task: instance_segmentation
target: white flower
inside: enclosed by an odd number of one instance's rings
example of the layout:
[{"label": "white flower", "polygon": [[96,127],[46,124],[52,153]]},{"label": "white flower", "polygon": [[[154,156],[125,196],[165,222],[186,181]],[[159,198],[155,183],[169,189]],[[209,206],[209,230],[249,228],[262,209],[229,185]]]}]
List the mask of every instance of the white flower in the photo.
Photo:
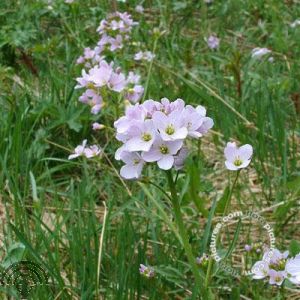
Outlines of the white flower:
[{"label": "white flower", "polygon": [[149,151],[155,139],[156,133],[152,120],[147,120],[144,122],[138,123],[130,128],[129,133],[130,136],[133,136],[126,143],[126,149],[131,152],[136,151]]},{"label": "white flower", "polygon": [[269,268],[268,263],[264,261],[257,261],[253,266],[251,270],[252,274],[254,274],[253,277],[253,279],[262,279],[268,276]]},{"label": "white flower", "polygon": [[139,154],[135,152],[129,152],[123,151],[120,156],[121,160],[126,164],[121,168],[120,173],[121,176],[126,179],[130,179],[139,178],[141,175],[142,170],[144,165],[144,161],[143,160]]},{"label": "white flower", "polygon": [[271,52],[272,51],[267,48],[261,48],[257,47],[259,48],[254,48],[251,53],[252,58],[260,58],[265,55],[271,53]]},{"label": "white flower", "polygon": [[251,145],[247,144],[242,146],[238,148],[235,143],[228,142],[227,145],[224,150],[224,154],[226,159],[225,164],[228,170],[238,170],[244,168],[245,168],[250,164],[252,155],[253,153],[253,149]]},{"label": "white flower", "polygon": [[269,284],[275,285],[273,284],[275,284],[279,286],[281,285],[286,277],[286,272],[284,271],[278,271],[271,269],[273,270],[270,270],[268,275],[270,276],[269,280]]},{"label": "white flower", "polygon": [[153,121],[154,125],[159,131],[161,138],[165,141],[169,141],[182,140],[186,138],[188,134],[188,131],[184,124],[184,120],[182,119],[183,113],[175,110],[167,116],[165,113],[159,111],[154,113],[152,119],[153,117]]},{"label": "white flower", "polygon": [[174,157],[183,145],[183,141],[182,140],[176,141],[164,141],[160,138],[158,137],[155,141],[150,151],[142,153],[142,158],[147,162],[157,162],[159,168],[164,169],[162,170],[167,170],[171,169],[173,165],[175,160]]},{"label": "white flower", "polygon": [[144,12],[144,9],[142,5],[138,5],[135,7],[135,11],[141,14]]},{"label": "white flower", "polygon": [[296,20],[292,23],[290,25],[291,28],[295,28],[295,27],[300,25],[300,20],[298,20],[300,19]]},{"label": "white flower", "polygon": [[99,155],[102,151],[103,150],[96,145],[93,145],[89,147],[84,150],[84,153],[87,158],[91,158]]},{"label": "white flower", "polygon": [[300,284],[300,255],[299,255],[294,258],[288,260],[285,267],[285,271],[287,272],[287,277],[292,283],[296,284]]}]

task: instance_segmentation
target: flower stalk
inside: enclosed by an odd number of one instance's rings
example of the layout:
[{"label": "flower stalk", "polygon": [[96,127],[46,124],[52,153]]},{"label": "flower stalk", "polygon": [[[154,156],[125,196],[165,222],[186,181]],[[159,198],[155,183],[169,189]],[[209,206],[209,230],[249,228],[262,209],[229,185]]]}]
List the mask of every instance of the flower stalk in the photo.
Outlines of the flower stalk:
[{"label": "flower stalk", "polygon": [[194,290],[198,291],[201,286],[201,278],[199,270],[196,263],[196,259],[193,254],[191,246],[189,242],[188,234],[185,228],[181,211],[179,200],[177,193],[175,184],[173,180],[172,171],[166,171],[169,186],[171,193],[171,198],[174,212],[175,216],[175,220],[179,230],[179,233],[181,237],[183,246],[187,256],[192,271],[195,278],[196,283],[196,289]]}]

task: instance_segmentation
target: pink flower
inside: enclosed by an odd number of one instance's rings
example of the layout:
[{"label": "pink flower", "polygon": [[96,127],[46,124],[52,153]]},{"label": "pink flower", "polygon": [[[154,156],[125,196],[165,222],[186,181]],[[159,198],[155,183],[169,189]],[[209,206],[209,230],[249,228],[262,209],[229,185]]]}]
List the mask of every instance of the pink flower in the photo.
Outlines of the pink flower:
[{"label": "pink flower", "polygon": [[191,106],[186,106],[182,99],[171,102],[166,97],[159,102],[150,99],[141,104],[131,105],[127,107],[125,115],[120,118],[114,124],[117,131],[116,138],[124,144],[115,152],[115,158],[118,160],[122,159],[122,155],[127,152],[139,154],[145,162],[156,162],[160,169],[168,170],[173,167],[178,170],[182,168],[188,153],[187,148],[183,145],[189,133],[196,132],[195,134],[190,134],[189,136],[193,138],[198,138],[202,136],[200,132],[203,122],[211,118],[205,117],[206,112],[204,108],[200,110],[195,109]]},{"label": "pink flower", "polygon": [[228,142],[227,145],[224,150],[224,154],[226,159],[225,164],[228,170],[238,170],[244,168],[245,168],[250,164],[252,155],[253,153],[253,149],[251,145],[247,144],[242,146],[238,148],[235,143]]},{"label": "pink flower", "polygon": [[126,84],[126,80],[125,75],[121,73],[117,73],[113,72],[110,77],[108,83],[108,87],[112,90],[118,92],[120,92],[125,88]]},{"label": "pink flower", "polygon": [[75,149],[73,154],[69,155],[68,159],[70,160],[76,158],[80,156],[84,156],[87,158],[91,158],[99,155],[102,151],[102,149],[95,145],[93,145],[89,147],[87,147],[87,140],[82,141],[82,145],[77,146]]},{"label": "pink flower", "polygon": [[132,136],[125,144],[126,149],[131,152],[136,151],[149,151],[156,137],[156,132],[152,120],[145,120],[145,122],[137,123],[131,127],[129,131],[129,135]]},{"label": "pink flower", "polygon": [[90,80],[90,77],[89,76],[83,68],[82,73],[82,77],[75,78],[78,83],[79,84],[75,86],[75,89],[77,89],[81,88],[86,87]]},{"label": "pink flower", "polygon": [[84,150],[85,152],[86,143],[87,145],[87,140],[85,139],[82,143],[82,144],[77,146],[74,150],[74,153],[68,156],[68,159],[71,160],[80,156],[84,155],[85,154]]},{"label": "pink flower", "polygon": [[99,67],[97,66],[91,69],[89,73],[89,80],[94,83],[96,87],[100,87],[104,86],[108,84],[113,72],[112,65],[113,64],[109,64],[104,60],[100,62]]},{"label": "pink flower", "polygon": [[97,114],[101,109],[103,105],[103,101],[101,96],[97,94],[94,90],[88,89],[79,97],[79,101],[83,103],[87,104],[91,106],[91,113],[93,114]]},{"label": "pink flower", "polygon": [[175,170],[179,170],[183,168],[184,166],[185,159],[187,158],[189,152],[187,147],[183,146],[180,150],[178,154],[175,156],[174,157],[174,166]]},{"label": "pink flower", "polygon": [[131,102],[132,103],[137,103],[140,99],[142,96],[144,92],[144,88],[140,85],[136,85],[132,88],[127,89],[127,93],[125,95],[125,99]]},{"label": "pink flower", "polygon": [[111,46],[110,49],[112,51],[116,51],[114,50],[123,48],[123,39],[121,35],[117,35],[116,38],[111,38],[110,41]]}]

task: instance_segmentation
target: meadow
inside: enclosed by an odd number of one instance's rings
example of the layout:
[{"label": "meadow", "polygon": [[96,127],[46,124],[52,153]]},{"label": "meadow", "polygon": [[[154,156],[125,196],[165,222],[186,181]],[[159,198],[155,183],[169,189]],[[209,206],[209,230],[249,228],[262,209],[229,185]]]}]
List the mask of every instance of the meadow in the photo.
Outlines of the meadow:
[{"label": "meadow", "polygon": [[121,0],[0,0],[0,299],[198,299],[293,300],[300,299],[300,236],[299,232],[300,174],[300,2],[296,0]]}]

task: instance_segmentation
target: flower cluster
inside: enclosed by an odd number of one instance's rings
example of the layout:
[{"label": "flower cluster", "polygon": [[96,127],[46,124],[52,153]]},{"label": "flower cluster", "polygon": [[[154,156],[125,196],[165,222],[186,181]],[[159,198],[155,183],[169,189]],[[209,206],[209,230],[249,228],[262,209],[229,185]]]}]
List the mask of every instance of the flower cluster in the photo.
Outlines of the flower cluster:
[{"label": "flower cluster", "polygon": [[276,285],[280,286],[283,282],[286,279],[295,284],[300,284],[300,253],[293,258],[288,259],[289,252],[287,251],[282,253],[276,249],[268,249],[264,254],[262,260],[255,263],[252,268],[253,279],[263,279],[268,277],[269,281],[269,284]]},{"label": "flower cluster", "polygon": [[124,41],[128,41],[130,37],[129,35],[133,27],[139,23],[133,21],[131,15],[126,12],[123,13],[117,12],[108,15],[107,19],[101,20],[100,24],[97,30],[100,36],[100,40],[98,41],[97,46],[93,49],[89,48],[85,48],[82,56],[77,59],[77,64],[83,64],[87,67],[91,67],[103,59],[101,55],[106,51],[110,51],[113,52],[119,49],[122,49],[124,45]]},{"label": "flower cluster", "polygon": [[68,159],[71,160],[80,156],[84,156],[87,158],[91,158],[99,155],[102,151],[103,150],[96,145],[88,146],[87,145],[87,140],[84,140],[81,145],[79,145],[74,149],[74,153],[70,155],[69,155]]},{"label": "flower cluster", "polygon": [[135,104],[142,96],[144,92],[144,88],[139,84],[140,76],[130,71],[127,77],[119,67],[114,66],[114,62],[108,62],[105,58],[104,51],[114,51],[117,49],[123,48],[123,41],[128,39],[133,26],[137,24],[128,13],[124,13],[116,12],[116,13],[109,15],[107,19],[101,21],[97,30],[100,35],[100,40],[94,49],[89,48],[85,48],[83,56],[79,57],[77,61],[78,64],[84,64],[85,69],[82,70],[82,75],[76,79],[77,81],[76,89],[85,88],[84,93],[80,96],[79,101],[90,106],[92,114],[98,114],[103,106],[103,97],[107,98],[109,92],[122,93],[125,99]]},{"label": "flower cluster", "polygon": [[206,253],[202,253],[204,254],[200,257],[196,257],[196,262],[198,266],[205,266],[203,267],[207,266],[209,259],[209,255],[206,254]]},{"label": "flower cluster", "polygon": [[219,48],[220,40],[219,38],[214,35],[210,35],[208,39],[207,40],[207,44],[210,49],[214,50]]},{"label": "flower cluster", "polygon": [[140,266],[139,270],[140,274],[146,277],[147,278],[153,278],[155,276],[155,272],[153,268],[148,266],[146,266],[142,264],[140,264]]},{"label": "flower cluster", "polygon": [[187,155],[187,150],[184,142],[188,137],[195,138],[201,138],[213,125],[213,120],[206,116],[206,109],[201,106],[193,107],[186,104],[181,98],[171,103],[166,97],[159,102],[152,100],[148,100],[143,103],[128,107],[124,116],[123,116],[114,123],[117,133],[116,138],[124,144],[117,150],[115,157],[117,160],[121,160],[126,164],[120,169],[121,176],[127,179],[138,178],[140,177],[143,167],[146,162],[156,162],[160,168],[166,170],[170,169],[174,166],[177,170],[181,168]]},{"label": "flower cluster", "polygon": [[262,249],[266,249],[267,248],[266,245],[261,243],[262,242],[256,242],[258,243],[250,244],[252,245],[246,244],[244,247],[244,248],[246,252],[257,253],[261,253],[262,251]]},{"label": "flower cluster", "polygon": [[253,149],[251,145],[247,144],[242,146],[238,148],[235,143],[228,142],[227,145],[224,150],[224,154],[226,159],[225,164],[228,170],[232,170],[235,171],[240,169],[245,168],[250,164],[252,155],[253,155]]}]

